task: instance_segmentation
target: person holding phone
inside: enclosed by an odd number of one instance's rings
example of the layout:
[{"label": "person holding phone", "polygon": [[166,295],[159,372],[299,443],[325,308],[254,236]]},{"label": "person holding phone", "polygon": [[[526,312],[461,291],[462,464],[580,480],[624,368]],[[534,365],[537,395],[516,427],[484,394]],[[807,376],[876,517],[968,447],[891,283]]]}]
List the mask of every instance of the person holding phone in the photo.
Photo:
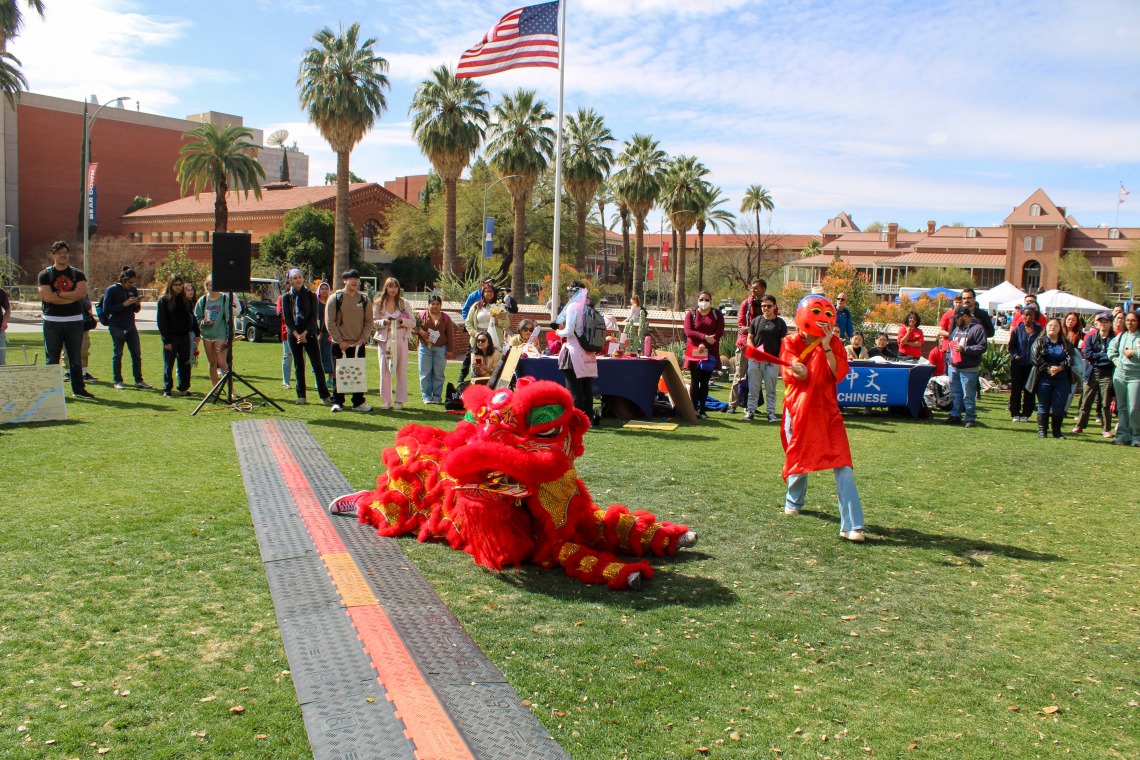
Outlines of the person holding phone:
[{"label": "person holding phone", "polygon": [[139,389],[152,389],[142,376],[140,339],[136,324],[136,314],[140,312],[142,299],[137,290],[137,274],[130,266],[124,266],[117,282],[108,287],[103,296],[103,310],[107,316],[107,325],[113,341],[112,365],[113,375],[113,387],[118,390],[126,389],[122,371],[123,350],[124,346],[129,350],[135,387]]},{"label": "person holding phone", "polygon": [[206,292],[195,304],[195,316],[198,322],[203,346],[208,361],[211,383],[216,385],[219,380],[219,372],[224,373],[229,370],[227,336],[232,335],[233,309],[226,307],[230,305],[229,295],[214,289],[212,277],[208,277],[204,284]]}]

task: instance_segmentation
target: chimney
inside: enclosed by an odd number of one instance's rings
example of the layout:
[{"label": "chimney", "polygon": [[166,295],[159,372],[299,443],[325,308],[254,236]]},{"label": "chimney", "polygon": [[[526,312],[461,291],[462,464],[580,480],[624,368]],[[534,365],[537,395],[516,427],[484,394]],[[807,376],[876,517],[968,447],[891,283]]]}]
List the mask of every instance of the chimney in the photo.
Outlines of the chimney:
[{"label": "chimney", "polygon": [[889,249],[893,249],[897,248],[898,227],[897,223],[892,222],[888,224],[887,233],[887,246]]},{"label": "chimney", "polygon": [[935,232],[936,228],[936,224],[934,220],[927,220],[927,234],[932,236]]}]

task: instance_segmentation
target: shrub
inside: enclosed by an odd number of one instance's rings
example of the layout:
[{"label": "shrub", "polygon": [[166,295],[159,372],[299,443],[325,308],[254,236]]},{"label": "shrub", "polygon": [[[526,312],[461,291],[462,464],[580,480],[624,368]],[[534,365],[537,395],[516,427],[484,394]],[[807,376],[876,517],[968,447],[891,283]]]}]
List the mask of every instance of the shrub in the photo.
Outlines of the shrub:
[{"label": "shrub", "polygon": [[212,271],[209,266],[193,261],[188,255],[184,248],[179,248],[168,255],[159,265],[155,273],[155,287],[161,291],[172,275],[178,274],[185,280],[195,283],[196,289],[199,293],[203,292],[203,283]]}]

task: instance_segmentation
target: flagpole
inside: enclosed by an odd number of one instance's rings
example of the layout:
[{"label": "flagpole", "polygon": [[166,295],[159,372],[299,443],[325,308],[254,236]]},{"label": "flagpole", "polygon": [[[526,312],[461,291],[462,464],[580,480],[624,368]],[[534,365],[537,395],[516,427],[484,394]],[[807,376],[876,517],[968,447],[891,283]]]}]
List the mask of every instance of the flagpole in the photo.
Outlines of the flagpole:
[{"label": "flagpole", "polygon": [[558,127],[556,143],[555,190],[553,238],[553,266],[551,286],[551,320],[556,319],[559,309],[559,283],[562,181],[564,84],[566,31],[566,5],[569,0],[560,0],[559,49],[559,86],[557,119]]},{"label": "flagpole", "polygon": [[1114,226],[1118,228],[1119,226],[1119,213],[1121,204],[1123,201],[1123,194],[1122,192],[1124,188],[1122,179],[1120,180],[1117,197],[1116,212],[1116,220]]}]

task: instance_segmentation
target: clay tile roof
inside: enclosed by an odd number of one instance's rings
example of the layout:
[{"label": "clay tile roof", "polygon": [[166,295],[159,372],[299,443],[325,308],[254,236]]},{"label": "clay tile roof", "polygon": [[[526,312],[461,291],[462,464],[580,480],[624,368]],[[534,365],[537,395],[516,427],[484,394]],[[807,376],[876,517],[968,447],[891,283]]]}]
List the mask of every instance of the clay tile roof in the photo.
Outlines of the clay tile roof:
[{"label": "clay tile roof", "polygon": [[[1017,207],[1013,211],[1004,221],[1005,225],[1020,224],[1054,225],[1069,227],[1070,223],[1066,220],[1064,209],[1057,207],[1042,189],[1038,188],[1030,197]],[[1041,214],[1036,216],[1031,215],[1031,210],[1034,204],[1041,206]]]},{"label": "clay tile roof", "polygon": [[[1140,228],[1080,228],[1071,230],[1066,235],[1064,246],[1064,250],[1103,251],[1107,253],[1125,252],[1130,249],[1135,242],[1140,239]],[[1115,238],[1110,237],[1113,229],[1119,230],[1119,237]]]},{"label": "clay tile roof", "polygon": [[[819,235],[829,235],[842,234],[852,232],[860,232],[859,228],[845,211],[841,211],[840,213],[830,219],[819,231]],[[836,220],[840,220],[840,226],[836,227],[835,224]]]},{"label": "clay tile roof", "polygon": [[[833,253],[823,253],[796,260],[788,260],[787,265],[792,267],[801,266],[829,266],[836,260]],[[874,267],[882,257],[874,254],[851,254],[844,252],[840,257],[842,261],[854,267]]]},{"label": "clay tile roof", "polygon": [[971,268],[969,267],[1004,269],[1006,262],[1006,253],[995,254],[979,253],[936,253],[915,251],[886,261],[889,266],[929,266]]},{"label": "clay tile roof", "polygon": [[[303,187],[264,188],[260,200],[252,194],[247,195],[232,190],[225,195],[230,214],[243,213],[284,212],[310,204],[335,201],[336,185],[318,185]],[[197,198],[190,196],[136,211],[123,218],[131,220],[167,216],[208,215],[212,217],[215,197],[214,192],[202,192]],[[350,196],[372,187],[396,200],[394,195],[375,183],[356,183],[349,186]]]},{"label": "clay tile roof", "polygon": [[[947,226],[939,229],[932,235],[926,237],[914,246],[915,251],[935,251],[951,249],[961,249],[1005,251],[1007,246],[1008,230],[1004,227],[951,227]],[[975,236],[970,238],[969,233],[971,229],[975,230]]]},{"label": "clay tile roof", "polygon": [[861,253],[866,252],[878,252],[887,256],[895,255],[910,248],[914,244],[927,238],[926,232],[903,232],[897,233],[896,248],[888,248],[888,242],[883,239],[885,232],[850,232],[823,246],[823,250],[831,252],[838,250],[845,253],[849,251]]}]

